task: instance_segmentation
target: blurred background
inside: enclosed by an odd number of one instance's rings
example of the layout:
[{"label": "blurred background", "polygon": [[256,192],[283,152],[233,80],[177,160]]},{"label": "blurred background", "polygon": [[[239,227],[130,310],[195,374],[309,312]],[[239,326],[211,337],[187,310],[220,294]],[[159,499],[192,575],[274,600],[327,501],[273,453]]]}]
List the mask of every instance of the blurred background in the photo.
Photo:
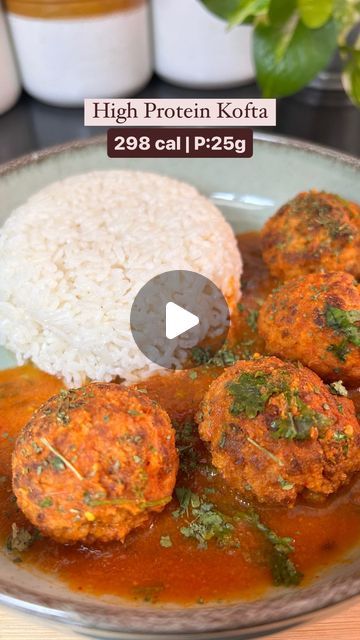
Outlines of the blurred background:
[{"label": "blurred background", "polygon": [[[248,0],[98,0],[6,0],[0,2],[0,163],[52,145],[101,134],[103,129],[83,127],[83,98],[141,97],[146,98],[229,98],[278,97],[278,127],[264,129],[267,133],[284,135],[319,143],[360,157],[360,110],[357,105],[360,89],[360,56],[359,15],[356,11],[339,16],[319,11],[322,3],[315,0],[304,15],[301,0],[289,0],[286,14],[276,13],[276,22],[272,24],[276,0],[265,0],[255,3]],[[349,10],[355,4],[350,0],[344,0],[343,5]],[[256,12],[251,12],[250,5],[259,7]]]}]

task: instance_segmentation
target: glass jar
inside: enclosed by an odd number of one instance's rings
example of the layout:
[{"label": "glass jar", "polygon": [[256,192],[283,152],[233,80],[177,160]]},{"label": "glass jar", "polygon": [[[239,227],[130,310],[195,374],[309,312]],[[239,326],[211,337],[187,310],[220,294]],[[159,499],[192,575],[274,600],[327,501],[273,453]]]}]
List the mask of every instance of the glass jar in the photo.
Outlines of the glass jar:
[{"label": "glass jar", "polygon": [[43,101],[60,106],[81,106],[84,98],[101,97],[105,98],[124,97],[135,93],[147,83],[152,73],[152,61],[148,1],[144,0],[5,0],[9,18],[9,23],[17,54],[24,87],[33,96]]},{"label": "glass jar", "polygon": [[155,71],[163,78],[178,85],[195,88],[224,88],[252,82],[255,78],[251,49],[252,26],[241,26],[229,29],[224,21],[209,12],[199,0],[152,0],[155,58]]},{"label": "glass jar", "polygon": [[4,14],[0,4],[0,114],[2,114],[13,106],[16,102],[20,94],[21,88],[13,53],[11,46]]}]

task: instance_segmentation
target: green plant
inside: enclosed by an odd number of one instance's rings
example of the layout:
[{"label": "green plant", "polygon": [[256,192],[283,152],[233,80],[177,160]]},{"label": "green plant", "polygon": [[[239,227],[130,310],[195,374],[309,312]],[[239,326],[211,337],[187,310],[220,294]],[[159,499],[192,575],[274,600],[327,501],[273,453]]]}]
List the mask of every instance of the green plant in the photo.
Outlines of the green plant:
[{"label": "green plant", "polygon": [[354,104],[360,105],[360,33],[354,36],[360,24],[360,0],[200,0],[209,10],[228,22],[231,27],[242,23],[254,25],[254,36],[253,45],[257,79],[264,97],[284,97],[299,91],[318,75],[327,66],[338,48],[343,62],[343,86]]}]

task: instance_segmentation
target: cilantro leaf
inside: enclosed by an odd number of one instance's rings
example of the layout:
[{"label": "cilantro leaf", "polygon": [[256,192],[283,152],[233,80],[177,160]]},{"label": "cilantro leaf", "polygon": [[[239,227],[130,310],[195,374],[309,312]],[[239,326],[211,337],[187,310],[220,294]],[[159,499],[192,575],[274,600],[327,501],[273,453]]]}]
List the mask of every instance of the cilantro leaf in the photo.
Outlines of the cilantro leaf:
[{"label": "cilantro leaf", "polygon": [[327,347],[328,351],[333,353],[341,362],[346,362],[346,358],[350,350],[346,338],[339,343],[337,344],[332,344]]},{"label": "cilantro leaf", "polygon": [[344,397],[348,397],[348,392],[341,380],[329,384],[329,388],[332,394]]},{"label": "cilantro leaf", "polygon": [[248,325],[253,332],[256,332],[257,328],[259,314],[259,310],[250,310],[247,317],[246,321]]},{"label": "cilantro leaf", "polygon": [[298,571],[292,560],[288,557],[294,550],[294,540],[289,537],[282,537],[262,522],[258,514],[254,511],[242,512],[237,514],[238,520],[242,520],[257,528],[271,546],[269,562],[274,584],[277,586],[283,585],[285,586],[298,585],[303,577],[302,573]]},{"label": "cilantro leaf", "polygon": [[245,414],[247,418],[254,418],[263,411],[269,398],[276,392],[275,387],[269,387],[269,376],[260,371],[253,373],[243,373],[233,382],[228,385],[229,392],[234,398],[230,412],[234,415]]},{"label": "cilantro leaf", "polygon": [[325,311],[326,323],[328,327],[333,329],[337,333],[344,335],[349,343],[351,343],[360,348],[360,310],[345,310],[332,306],[328,306]]},{"label": "cilantro leaf", "polygon": [[35,541],[39,539],[40,535],[39,531],[36,529],[29,531],[22,527],[18,527],[16,523],[13,523],[11,533],[7,540],[7,549],[10,551],[15,551],[22,552],[28,549]]},{"label": "cilantro leaf", "polygon": [[236,416],[242,413],[248,418],[252,419],[264,411],[268,401],[272,396],[283,394],[287,406],[286,413],[274,418],[270,425],[271,435],[276,439],[280,438],[302,440],[309,438],[311,429],[315,427],[321,429],[331,423],[329,418],[315,411],[300,399],[298,391],[290,388],[285,379],[275,380],[268,374],[258,371],[254,373],[243,373],[234,381],[228,384],[229,393],[235,398],[229,412]]},{"label": "cilantro leaf", "polygon": [[239,356],[229,349],[223,348],[214,354],[210,349],[206,348],[206,349],[199,347],[194,347],[192,350],[192,358],[193,362],[197,365],[211,365],[215,366],[224,367],[229,366],[235,363],[239,358]]},{"label": "cilantro leaf", "polygon": [[275,586],[297,586],[300,582],[303,576],[296,568],[292,560],[288,558],[285,554],[279,552],[275,549],[271,558],[271,570],[273,581]]},{"label": "cilantro leaf", "polygon": [[[275,420],[271,423],[270,427],[273,437],[300,440],[305,440],[309,438],[311,429],[316,428],[321,432],[324,427],[329,426],[331,419],[314,410],[301,400],[298,394],[294,391],[292,398],[297,406],[297,411],[294,416],[290,409],[286,416]],[[287,397],[288,404],[292,399]]]},{"label": "cilantro leaf", "polygon": [[198,543],[199,548],[205,549],[209,540],[216,539],[219,544],[223,545],[232,542],[231,538],[234,527],[231,523],[229,518],[215,508],[213,504],[204,500],[199,496],[187,488],[176,488],[176,495],[180,504],[180,508],[173,513],[173,517],[178,518],[182,516],[186,516],[191,518],[186,526],[181,527],[180,531],[184,537],[195,539]]},{"label": "cilantro leaf", "polygon": [[172,541],[170,536],[169,535],[165,535],[160,537],[160,545],[164,548],[171,548],[172,546]]}]

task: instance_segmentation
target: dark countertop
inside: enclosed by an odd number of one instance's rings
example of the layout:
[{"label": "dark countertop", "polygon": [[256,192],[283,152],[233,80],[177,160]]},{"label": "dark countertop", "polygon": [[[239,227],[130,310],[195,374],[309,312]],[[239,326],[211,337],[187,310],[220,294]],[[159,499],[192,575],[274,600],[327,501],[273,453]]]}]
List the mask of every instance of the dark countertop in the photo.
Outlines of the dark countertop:
[{"label": "dark countertop", "polygon": [[[295,97],[279,100],[278,105],[278,126],[263,128],[265,132],[286,135],[318,143],[335,148],[360,157],[360,110],[353,107],[341,92],[319,91],[315,89],[307,89]],[[77,139],[84,139],[106,132],[105,128],[88,128],[83,126],[83,110],[52,107],[39,102],[24,94],[17,105],[10,111],[0,117],[0,163],[39,149]],[[197,91],[176,87],[164,82],[155,76],[148,86],[136,97],[151,98],[247,98],[259,97],[259,92],[255,84],[234,89],[217,91]]]}]

